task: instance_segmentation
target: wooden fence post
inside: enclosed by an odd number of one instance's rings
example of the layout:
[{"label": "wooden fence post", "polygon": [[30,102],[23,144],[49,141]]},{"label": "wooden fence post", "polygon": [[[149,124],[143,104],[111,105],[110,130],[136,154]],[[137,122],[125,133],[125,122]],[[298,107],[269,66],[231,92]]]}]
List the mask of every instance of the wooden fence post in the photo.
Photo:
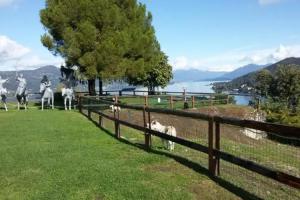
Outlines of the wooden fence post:
[{"label": "wooden fence post", "polygon": [[120,115],[118,107],[116,107],[116,105],[118,102],[118,96],[115,96],[115,100],[114,104],[115,108],[114,106],[114,111],[115,127],[115,134],[118,139],[120,138],[120,125],[118,121],[116,121],[116,119],[119,120],[120,116],[118,115]]},{"label": "wooden fence post", "polygon": [[119,120],[119,113],[118,109],[116,110],[115,108],[114,112],[115,126],[115,134],[116,138],[118,138],[119,140],[120,136],[120,125],[118,121],[116,120]]},{"label": "wooden fence post", "polygon": [[82,112],[82,98],[84,97],[80,96],[79,97],[79,110],[81,114]]},{"label": "wooden fence post", "polygon": [[169,100],[170,108],[171,109],[173,109],[173,96],[170,96]]},{"label": "wooden fence post", "polygon": [[[150,128],[151,130],[150,117],[150,112],[148,112],[148,119],[149,127],[147,127],[146,116],[146,107],[145,105],[143,111],[143,115],[144,127],[146,128]],[[145,134],[145,145],[148,150],[151,148],[151,134],[147,132],[143,133]]]},{"label": "wooden fence post", "polygon": [[91,112],[89,107],[88,110],[88,118],[91,119]]},{"label": "wooden fence post", "polygon": [[[216,150],[220,150],[220,123],[221,122],[217,121],[215,123],[215,148]],[[216,173],[218,175],[220,175],[220,158],[218,154],[216,155],[215,156],[215,161],[214,165],[215,163]]]},{"label": "wooden fence post", "polygon": [[208,163],[209,173],[210,171],[211,175],[215,175],[214,159],[213,150],[213,144],[214,146],[213,139],[213,131],[214,133],[213,128],[214,130],[213,122],[213,118],[211,117],[208,122],[208,159],[209,157]]},{"label": "wooden fence post", "polygon": [[144,96],[144,104],[147,108],[148,104],[148,96]]},{"label": "wooden fence post", "polygon": [[192,96],[192,108],[195,108],[195,98],[196,97]]},{"label": "wooden fence post", "polygon": [[[121,123],[117,122],[117,138],[120,138],[121,136],[120,128],[120,124]],[[120,112],[118,108],[117,110],[117,118],[119,121],[120,117]]]},{"label": "wooden fence post", "polygon": [[98,123],[99,121],[99,125],[102,129],[103,127],[103,118],[100,114],[99,116],[99,120]]}]

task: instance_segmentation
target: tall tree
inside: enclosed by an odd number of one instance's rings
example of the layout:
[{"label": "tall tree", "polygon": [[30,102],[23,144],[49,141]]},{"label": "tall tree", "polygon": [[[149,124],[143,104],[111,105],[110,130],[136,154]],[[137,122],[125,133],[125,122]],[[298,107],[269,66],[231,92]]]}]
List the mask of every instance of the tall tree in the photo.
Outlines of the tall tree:
[{"label": "tall tree", "polygon": [[[41,38],[42,43],[55,55],[61,55],[66,61],[69,66],[77,65],[82,73],[89,79],[89,91],[91,95],[95,94],[95,81],[98,77],[102,86],[102,79],[124,78],[125,75],[138,74],[147,69],[147,65],[156,51],[156,42],[155,33],[151,23],[152,18],[151,14],[146,12],[146,7],[135,0],[70,0],[66,1],[60,0],[46,0],[46,7],[40,13],[42,23],[48,32]],[[102,87],[100,87],[100,94],[102,91]]]},{"label": "tall tree", "polygon": [[270,89],[271,83],[272,85],[273,78],[271,72],[268,70],[264,69],[260,71],[259,71],[256,76],[255,81],[255,85],[256,93],[261,96],[266,97],[267,97]]},{"label": "tall tree", "polygon": [[277,91],[276,92],[281,100],[287,102],[287,105],[289,108],[291,104],[295,104],[298,100],[300,93],[300,67],[296,65],[280,65],[275,74],[276,89]]}]

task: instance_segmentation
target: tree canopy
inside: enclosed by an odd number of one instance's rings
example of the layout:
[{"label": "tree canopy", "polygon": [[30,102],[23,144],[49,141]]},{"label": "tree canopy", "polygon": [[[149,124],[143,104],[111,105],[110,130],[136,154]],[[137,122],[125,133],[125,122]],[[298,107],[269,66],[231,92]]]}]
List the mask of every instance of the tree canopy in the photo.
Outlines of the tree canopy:
[{"label": "tree canopy", "polygon": [[278,69],[275,74],[275,77],[277,93],[280,99],[288,102],[292,98],[298,98],[300,94],[300,70],[299,66],[295,65],[283,65],[278,68]]},{"label": "tree canopy", "polygon": [[260,96],[267,97],[269,93],[269,92],[273,79],[271,72],[269,70],[264,69],[260,71],[259,71],[256,76],[255,79],[255,85],[256,93],[260,95]]},{"label": "tree canopy", "polygon": [[168,60],[166,55],[162,53],[161,53],[152,60],[150,66],[143,71],[142,71],[138,74],[132,73],[134,74],[128,74],[127,76],[127,80],[130,84],[137,85],[142,85],[146,87],[148,87],[149,92],[153,94],[155,90],[155,87],[161,86],[162,87],[166,87],[169,82],[173,77],[172,71],[172,67],[168,64]]},{"label": "tree canopy", "polygon": [[152,23],[152,14],[146,11],[146,6],[134,0],[70,0],[66,1],[62,0],[46,0],[46,8],[40,11],[41,21],[47,31],[41,38],[42,43],[46,47],[55,55],[60,55],[65,59],[68,66],[78,66],[80,70],[88,79],[93,80],[97,78],[104,79],[124,79],[143,75],[151,69],[158,66],[158,61],[164,55],[160,48],[155,36],[155,32]]},{"label": "tree canopy", "polygon": [[298,102],[300,94],[300,66],[292,64],[287,65],[280,65],[277,69],[273,75],[267,70],[262,70],[257,74],[256,79],[256,91],[258,95],[265,97],[271,97],[273,100],[283,102],[284,102],[288,108],[292,105],[296,105]]}]

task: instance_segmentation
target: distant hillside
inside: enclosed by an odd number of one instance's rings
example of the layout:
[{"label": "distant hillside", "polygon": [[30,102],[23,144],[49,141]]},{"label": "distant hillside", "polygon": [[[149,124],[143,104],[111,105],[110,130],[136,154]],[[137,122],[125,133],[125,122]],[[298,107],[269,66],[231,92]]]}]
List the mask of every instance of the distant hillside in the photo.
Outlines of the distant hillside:
[{"label": "distant hillside", "polygon": [[189,69],[191,70],[175,70],[173,73],[173,78],[172,82],[179,82],[196,81],[215,80],[215,78],[222,76],[227,72],[218,72],[204,71],[193,69]]},{"label": "distant hillside", "polygon": [[[230,90],[239,88],[244,84],[250,87],[253,87],[255,84],[255,78],[258,72],[259,71],[255,71],[234,79],[232,81],[225,83],[217,83],[214,85],[219,85],[223,84],[224,86]],[[300,67],[300,58],[296,58],[292,57],[283,60],[264,68],[265,69],[269,70],[272,74],[276,71],[279,65],[294,64],[299,65]]]},{"label": "distant hillside", "polygon": [[[24,76],[27,80],[27,87],[30,91],[31,92],[38,92],[39,90],[40,82],[43,76],[43,75],[47,75],[48,77],[51,81],[53,87],[51,88],[55,88],[57,86],[59,82],[59,81],[60,76],[61,78],[60,69],[54,66],[46,66],[33,70],[22,70],[17,72],[19,73],[23,73]],[[0,75],[5,79],[5,78],[9,78],[9,81],[3,85],[10,91],[15,91],[17,87],[17,83],[15,79],[16,75],[16,71],[0,71]]]},{"label": "distant hillside", "polygon": [[227,73],[224,75],[218,78],[218,79],[223,80],[231,80],[239,77],[252,72],[257,71],[266,67],[270,65],[271,64],[265,65],[260,65],[252,64],[248,64],[250,65],[243,66],[231,72]]}]

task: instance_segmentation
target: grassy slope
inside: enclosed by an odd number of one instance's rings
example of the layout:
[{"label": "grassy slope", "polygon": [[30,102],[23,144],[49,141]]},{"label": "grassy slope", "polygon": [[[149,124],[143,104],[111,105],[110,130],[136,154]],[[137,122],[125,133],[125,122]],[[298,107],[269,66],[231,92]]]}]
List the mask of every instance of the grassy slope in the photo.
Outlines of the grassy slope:
[{"label": "grassy slope", "polygon": [[[222,125],[221,128],[221,149],[227,152],[242,158],[249,159],[263,165],[286,172],[290,174],[299,176],[299,170],[300,162],[299,158],[300,154],[299,147],[282,144],[268,139],[264,139],[259,141],[253,140],[241,134],[240,130],[235,127]],[[300,191],[283,185],[259,175],[235,166],[221,160],[221,178],[226,180],[243,189],[264,199],[299,199],[300,195]],[[242,106],[228,105],[221,105],[223,106],[209,107],[203,107],[199,110],[204,113],[210,113],[214,110],[218,110],[222,115],[235,117],[237,116],[244,117],[246,113],[250,112],[251,108]],[[175,152],[174,153],[196,162],[205,167],[207,166],[207,156],[199,156],[199,152],[195,152],[176,144]],[[121,131],[123,136],[132,142],[143,143],[144,139],[143,136],[136,131],[124,128]],[[199,142],[204,145],[207,145],[207,139],[201,135],[197,135],[195,141]],[[154,143],[153,149],[160,149],[162,148],[160,140],[155,140]],[[114,130],[113,123],[104,123],[106,128],[110,130]],[[183,118],[179,118],[183,124],[189,124],[189,128],[193,129],[192,124],[188,123]],[[176,120],[169,119],[171,120],[167,124],[176,123]],[[141,117],[140,115],[134,116],[131,111],[131,118]],[[127,113],[126,109],[122,109],[122,114]],[[178,128],[179,128],[179,124],[173,124]],[[99,117],[95,116],[95,120],[97,121]],[[172,118],[170,115],[168,118]]]},{"label": "grassy slope", "polygon": [[[261,141],[246,139],[241,135],[239,131],[228,127],[224,129],[221,127],[222,136],[221,149],[227,152],[240,157],[251,160],[272,168],[282,170],[288,173],[299,176],[299,168],[300,164],[299,159],[299,148],[293,146],[281,144],[265,139]],[[216,180],[217,183],[245,199],[254,199],[258,198],[269,199],[300,199],[300,191],[289,187],[267,178],[236,166],[225,161],[221,161],[221,175],[219,180]],[[176,144],[175,150],[171,155],[177,155],[182,158],[186,158],[200,165],[205,168],[208,166],[207,159],[207,155],[192,150],[180,145]],[[144,143],[144,136],[138,131],[121,126],[121,135],[129,141],[137,144]],[[163,148],[160,138],[152,137],[152,150],[161,152]],[[156,170],[166,172],[174,170],[174,166],[165,164],[152,167]],[[236,114],[242,114],[241,110],[237,111],[243,107],[225,106],[220,106],[219,109],[228,109]],[[110,130],[114,130],[114,124],[108,120],[105,120],[104,127]],[[200,189],[199,196],[196,198],[209,199],[209,197],[204,198],[204,195],[211,194],[214,192],[206,192]],[[207,139],[203,138],[197,138],[195,141],[207,146]],[[191,186],[193,188],[209,187],[202,181],[200,184]],[[92,118],[96,121],[98,121],[98,116],[92,114]],[[209,191],[213,191],[214,186],[206,189]],[[237,192],[236,187],[244,189]],[[235,138],[232,138],[232,130],[234,133]],[[127,112],[123,108],[122,113]],[[202,169],[200,173],[206,173]],[[181,162],[179,158],[175,160]],[[193,191],[197,194],[197,189]],[[219,199],[217,195],[215,199]],[[225,185],[221,183],[224,181]]]},{"label": "grassy slope", "polygon": [[[216,199],[220,198],[227,199],[236,199],[237,197],[228,192],[206,177],[187,168],[166,157],[146,152],[116,140],[96,127],[84,117],[76,112],[30,110],[26,112],[9,111],[8,113],[0,111],[0,199],[121,199]],[[172,166],[172,170],[157,170],[163,166]]]}]

